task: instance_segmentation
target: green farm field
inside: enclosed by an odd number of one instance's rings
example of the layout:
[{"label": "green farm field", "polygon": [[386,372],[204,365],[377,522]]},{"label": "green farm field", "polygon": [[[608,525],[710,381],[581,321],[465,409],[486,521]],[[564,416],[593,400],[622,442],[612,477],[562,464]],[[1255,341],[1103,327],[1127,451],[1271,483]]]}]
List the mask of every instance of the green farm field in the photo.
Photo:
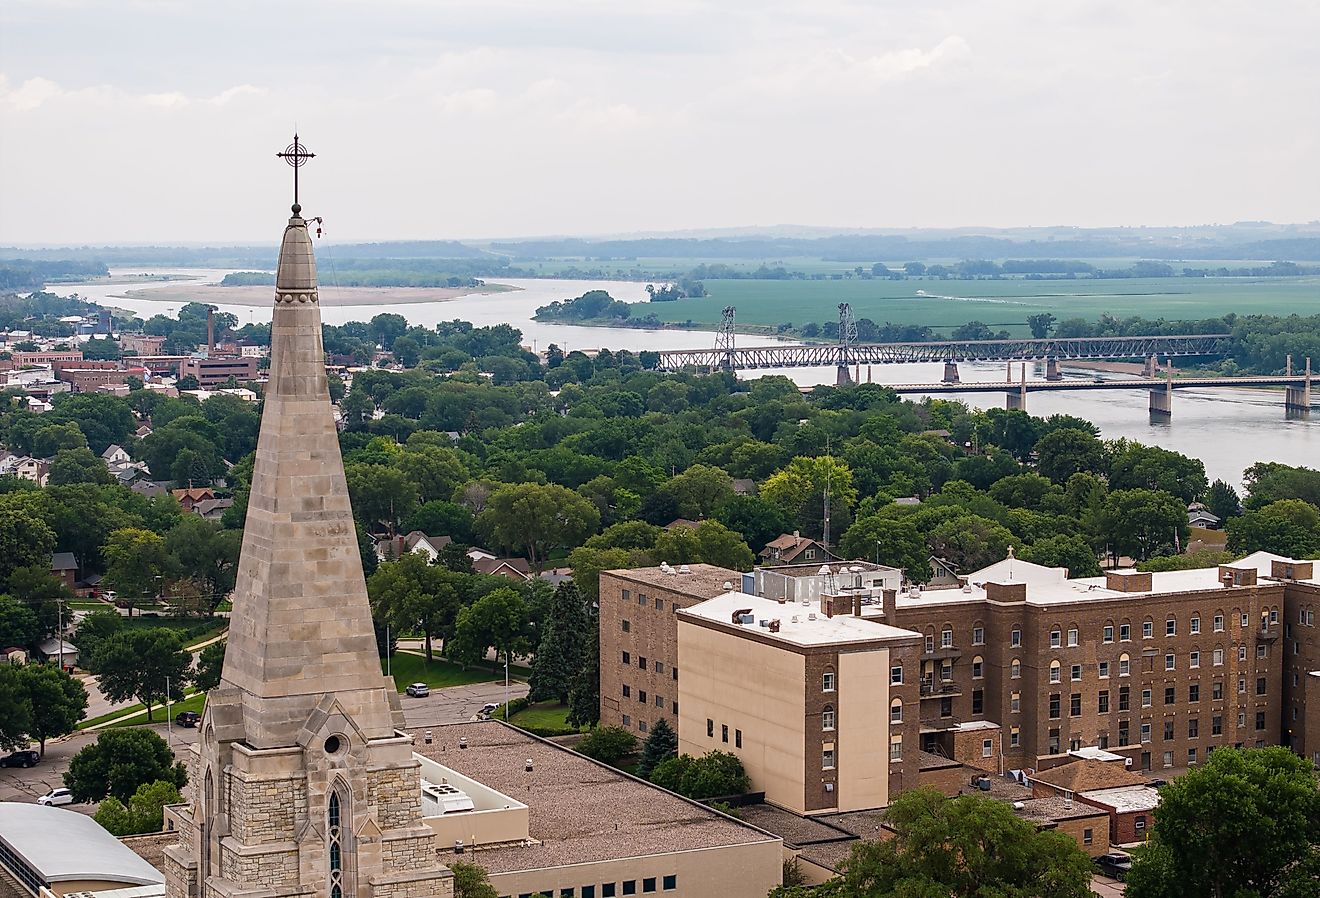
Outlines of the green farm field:
[{"label": "green farm field", "polygon": [[723,306],[736,306],[739,329],[771,328],[783,322],[798,326],[837,320],[837,304],[848,301],[856,317],[897,324],[950,329],[974,320],[1017,334],[1027,334],[1026,316],[1047,311],[1062,319],[1081,317],[1092,321],[1107,313],[1120,318],[1138,316],[1153,319],[1205,319],[1227,314],[1311,315],[1320,313],[1320,277],[1284,278],[1174,278],[1143,279],[1003,280],[941,280],[937,279],[881,280],[712,280],[704,282],[709,296],[664,303],[633,303],[634,316],[653,314],[667,322],[713,325],[720,321]]}]

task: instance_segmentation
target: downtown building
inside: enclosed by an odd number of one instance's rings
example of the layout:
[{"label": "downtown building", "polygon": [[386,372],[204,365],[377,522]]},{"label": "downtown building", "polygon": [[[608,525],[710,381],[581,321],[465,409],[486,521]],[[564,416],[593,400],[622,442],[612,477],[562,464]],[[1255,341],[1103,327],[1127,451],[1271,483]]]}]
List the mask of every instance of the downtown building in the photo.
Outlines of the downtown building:
[{"label": "downtown building", "polygon": [[601,577],[600,621],[602,722],[644,733],[661,716],[676,724],[683,753],[727,750],[739,756],[767,800],[801,814],[823,814],[884,805],[893,793],[948,775],[1032,773],[1085,757],[1103,757],[1152,776],[1196,766],[1215,748],[1284,745],[1320,764],[1320,644],[1314,622],[1320,599],[1316,563],[1257,553],[1230,565],[1165,573],[1111,571],[1100,577],[1069,579],[1063,568],[1047,568],[1010,557],[948,588],[899,590],[848,585],[853,562],[833,567],[808,603],[733,590],[744,575],[709,566],[605,572]]}]

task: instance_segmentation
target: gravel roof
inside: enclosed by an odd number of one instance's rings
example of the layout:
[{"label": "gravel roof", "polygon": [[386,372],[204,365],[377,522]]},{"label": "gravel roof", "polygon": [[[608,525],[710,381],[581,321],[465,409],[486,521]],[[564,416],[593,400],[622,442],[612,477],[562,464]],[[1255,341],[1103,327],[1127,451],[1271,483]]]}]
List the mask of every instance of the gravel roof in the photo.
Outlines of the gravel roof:
[{"label": "gravel roof", "polygon": [[854,835],[844,829],[837,828],[815,818],[804,817],[773,805],[759,804],[738,808],[741,819],[762,829],[780,836],[791,846],[798,847],[824,842],[851,841]]},{"label": "gravel roof", "polygon": [[1023,808],[1013,808],[1019,816],[1037,823],[1050,823],[1055,821],[1091,817],[1108,817],[1103,809],[1077,802],[1069,802],[1062,798],[1052,797],[1026,800],[1021,802]]},{"label": "gravel roof", "polygon": [[[432,727],[434,744],[415,746],[423,754],[528,806],[531,845],[495,846],[468,852],[467,858],[494,874],[776,840],[775,836],[673,794],[498,721],[478,721]],[[454,860],[452,848],[440,851],[442,863]],[[459,737],[467,738],[467,750],[458,749]],[[530,758],[533,772],[524,768]]]},{"label": "gravel roof", "polygon": [[723,584],[728,581],[736,590],[740,585],[742,574],[736,571],[703,563],[688,565],[690,572],[685,574],[666,574],[657,567],[611,570],[606,573],[641,584],[658,587],[704,599],[715,597],[728,591]]}]

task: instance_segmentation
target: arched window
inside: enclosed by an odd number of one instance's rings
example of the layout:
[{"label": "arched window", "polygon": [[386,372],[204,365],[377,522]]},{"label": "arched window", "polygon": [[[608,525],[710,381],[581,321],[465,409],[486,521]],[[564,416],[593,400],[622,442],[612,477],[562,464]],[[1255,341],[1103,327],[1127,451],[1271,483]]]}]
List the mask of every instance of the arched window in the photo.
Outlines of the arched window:
[{"label": "arched window", "polygon": [[836,728],[836,713],[832,705],[825,705],[822,711],[822,730],[831,731]]},{"label": "arched window", "polygon": [[1013,659],[1011,663],[1011,679],[1017,679],[1021,677],[1021,662],[1017,659]]},{"label": "arched window", "polygon": [[1061,630],[1057,625],[1050,630],[1050,647],[1055,648],[1061,647],[1062,643],[1062,634]]},{"label": "arched window", "polygon": [[946,625],[942,630],[941,635],[941,648],[947,649],[953,647],[953,631],[951,627]]},{"label": "arched window", "polygon": [[1119,677],[1130,676],[1130,656],[1126,653],[1122,653],[1119,657]]},{"label": "arched window", "polygon": [[327,827],[329,874],[329,898],[344,898],[343,830],[341,801],[337,791],[332,791],[328,801]]},{"label": "arched window", "polygon": [[973,679],[979,679],[983,678],[983,657],[977,654],[972,660],[972,675]]},{"label": "arched window", "polygon": [[1049,670],[1049,683],[1059,683],[1061,678],[1061,666],[1059,660],[1055,660],[1051,662]]},{"label": "arched window", "polygon": [[895,698],[891,703],[890,716],[891,724],[898,724],[903,722],[903,703],[901,699]]},{"label": "arched window", "polygon": [[836,688],[836,675],[832,670],[828,670],[822,674],[822,692],[834,692]]},{"label": "arched window", "polygon": [[199,828],[200,841],[199,864],[199,881],[205,883],[210,874],[212,820],[214,815],[214,786],[212,770],[208,767],[205,774],[203,787],[199,799],[201,818]]}]

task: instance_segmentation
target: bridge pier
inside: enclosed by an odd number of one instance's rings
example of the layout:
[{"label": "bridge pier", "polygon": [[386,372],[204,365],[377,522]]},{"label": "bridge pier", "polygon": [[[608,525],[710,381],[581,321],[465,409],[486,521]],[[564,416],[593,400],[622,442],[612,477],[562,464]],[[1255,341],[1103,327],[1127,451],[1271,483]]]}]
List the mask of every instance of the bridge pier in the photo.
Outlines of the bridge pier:
[{"label": "bridge pier", "polygon": [[[1007,400],[1006,405],[1007,410],[1016,410],[1027,411],[1027,403],[1026,372],[1027,363],[1023,362],[1021,366],[1021,379],[1019,387],[1006,393]],[[1008,382],[1012,381],[1012,364],[1010,361],[1009,367]]]},{"label": "bridge pier", "polygon": [[1152,421],[1166,421],[1171,419],[1172,392],[1172,382],[1170,378],[1163,387],[1149,390],[1149,416]]},{"label": "bridge pier", "polygon": [[944,364],[944,371],[942,379],[942,383],[960,383],[960,378],[957,363],[953,361],[946,361]]},{"label": "bridge pier", "polygon": [[1048,381],[1058,381],[1064,379],[1059,368],[1058,357],[1051,356],[1046,359],[1046,370],[1045,379]]},{"label": "bridge pier", "polygon": [[836,386],[845,386],[853,383],[853,379],[850,372],[849,366],[845,364],[839,364],[837,367],[836,382]]},{"label": "bridge pier", "polygon": [[[1312,382],[1311,359],[1306,358],[1305,379],[1301,386],[1288,386],[1285,391],[1285,411],[1288,416],[1308,416],[1311,408],[1311,390]],[[1291,375],[1291,355],[1288,359],[1288,374]]]},{"label": "bridge pier", "polygon": [[1158,373],[1158,362],[1155,355],[1151,355],[1146,360],[1143,371],[1144,376],[1149,377],[1155,377]]}]

